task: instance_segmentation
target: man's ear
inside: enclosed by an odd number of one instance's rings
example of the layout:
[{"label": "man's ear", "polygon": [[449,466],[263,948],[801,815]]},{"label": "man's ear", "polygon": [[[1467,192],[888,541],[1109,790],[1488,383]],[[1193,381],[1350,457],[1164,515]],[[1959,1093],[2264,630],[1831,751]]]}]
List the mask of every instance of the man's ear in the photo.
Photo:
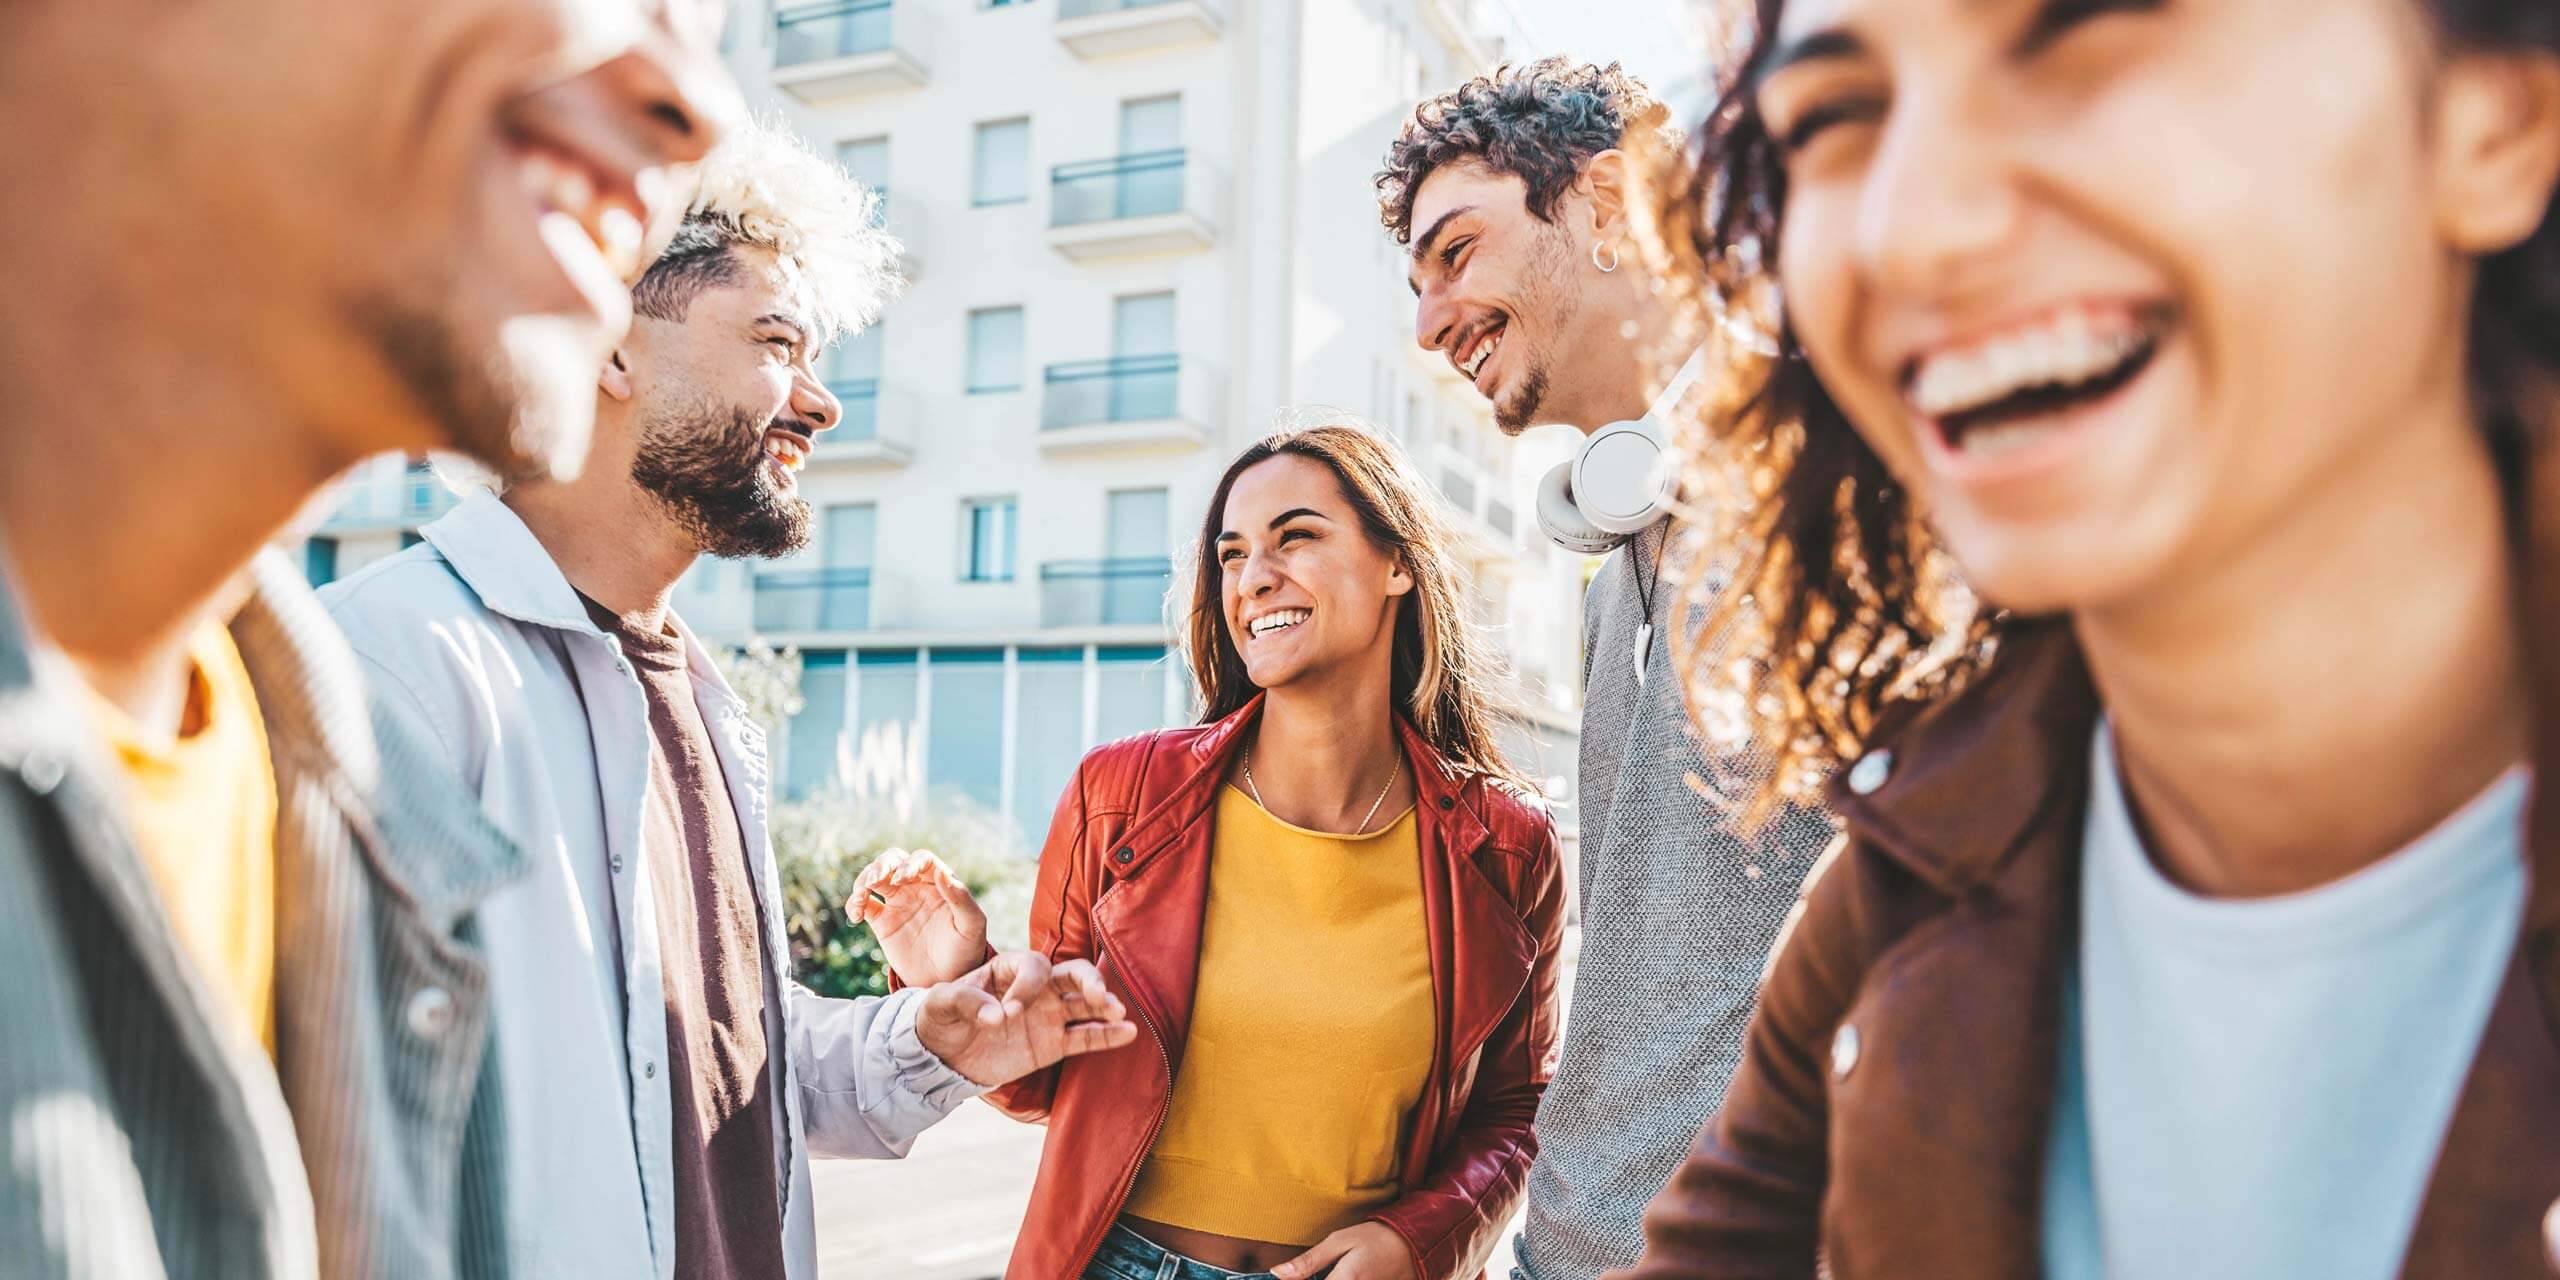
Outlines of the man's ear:
[{"label": "man's ear", "polygon": [[1594,155],[1575,184],[1590,200],[1591,231],[1597,236],[1621,235],[1627,228],[1629,203],[1634,197],[1632,185],[1634,175],[1630,157],[1622,149],[1612,148]]},{"label": "man's ear", "polygon": [[618,401],[628,401],[633,393],[633,384],[623,351],[617,347],[599,374],[598,387],[602,394]]},{"label": "man's ear", "polygon": [[2476,256],[2491,256],[2521,244],[2545,221],[2560,177],[2560,58],[2545,54],[2485,53],[2455,58],[2442,79],[2436,106],[2435,204],[2439,229],[2454,249]]}]

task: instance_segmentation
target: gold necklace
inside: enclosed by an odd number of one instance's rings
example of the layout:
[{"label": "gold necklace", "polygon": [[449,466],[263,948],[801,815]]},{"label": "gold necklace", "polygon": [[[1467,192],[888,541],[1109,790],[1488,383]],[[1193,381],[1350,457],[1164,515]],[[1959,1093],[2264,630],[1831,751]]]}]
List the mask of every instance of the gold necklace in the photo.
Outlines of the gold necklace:
[{"label": "gold necklace", "polygon": [[[1397,767],[1391,769],[1390,776],[1353,837],[1358,838],[1366,835],[1372,822],[1401,772],[1402,754],[1399,749]],[[1269,809],[1260,795],[1250,767],[1253,747],[1249,744],[1245,749],[1242,762],[1242,773],[1248,789],[1257,806]]]}]

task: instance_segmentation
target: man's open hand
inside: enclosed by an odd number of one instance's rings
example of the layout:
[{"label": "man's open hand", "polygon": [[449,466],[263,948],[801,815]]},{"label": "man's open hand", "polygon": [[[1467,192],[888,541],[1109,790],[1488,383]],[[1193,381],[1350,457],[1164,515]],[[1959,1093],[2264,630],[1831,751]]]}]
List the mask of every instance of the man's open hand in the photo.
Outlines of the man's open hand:
[{"label": "man's open hand", "polygon": [[1091,962],[1073,959],[1053,967],[1038,951],[1002,952],[964,976],[927,989],[916,1025],[923,1046],[971,1082],[988,1087],[1004,1084],[1073,1056],[1126,1046],[1137,1036],[1121,1000],[1109,993]]},{"label": "man's open hand", "polygon": [[934,853],[891,848],[881,853],[862,871],[846,904],[846,914],[855,921],[869,924],[891,970],[907,985],[925,987],[962,978],[986,959],[986,916],[969,891]]}]

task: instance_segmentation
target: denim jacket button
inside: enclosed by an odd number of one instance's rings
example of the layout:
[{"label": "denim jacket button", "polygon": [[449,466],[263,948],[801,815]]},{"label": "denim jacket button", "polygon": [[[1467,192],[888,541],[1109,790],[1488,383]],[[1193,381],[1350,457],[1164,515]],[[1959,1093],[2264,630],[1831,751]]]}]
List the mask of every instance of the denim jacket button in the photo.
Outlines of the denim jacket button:
[{"label": "denim jacket button", "polygon": [[30,788],[39,795],[50,794],[64,779],[67,770],[61,758],[46,752],[35,752],[26,757],[21,766],[21,773]]},{"label": "denim jacket button", "polygon": [[426,986],[411,994],[404,1011],[404,1020],[411,1033],[420,1039],[439,1039],[451,1026],[454,1015],[454,1002],[449,992],[438,986]]},{"label": "denim jacket button", "polygon": [[1834,1076],[1838,1079],[1845,1079],[1855,1067],[1860,1053],[1860,1036],[1854,1025],[1844,1023],[1836,1030],[1831,1049],[1831,1063]]}]

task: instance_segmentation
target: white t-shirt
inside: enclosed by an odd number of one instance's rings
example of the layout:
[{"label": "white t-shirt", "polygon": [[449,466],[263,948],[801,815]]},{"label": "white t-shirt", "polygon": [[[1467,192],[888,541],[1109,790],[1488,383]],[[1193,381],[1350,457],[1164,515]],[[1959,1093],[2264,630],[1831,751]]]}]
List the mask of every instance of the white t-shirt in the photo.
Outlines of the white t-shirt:
[{"label": "white t-shirt", "polygon": [[2064,1031],[2045,1181],[2042,1253],[2050,1280],[2389,1280],[2398,1273],[2435,1158],[2518,935],[2526,886],[2521,832],[2530,773],[2515,768],[2418,841],[2343,879],[2300,894],[2245,900],[2199,898],[2165,878],[2145,853],[2126,807],[2106,725],[2099,726],[2092,758],[2076,978],[2066,983]]}]

